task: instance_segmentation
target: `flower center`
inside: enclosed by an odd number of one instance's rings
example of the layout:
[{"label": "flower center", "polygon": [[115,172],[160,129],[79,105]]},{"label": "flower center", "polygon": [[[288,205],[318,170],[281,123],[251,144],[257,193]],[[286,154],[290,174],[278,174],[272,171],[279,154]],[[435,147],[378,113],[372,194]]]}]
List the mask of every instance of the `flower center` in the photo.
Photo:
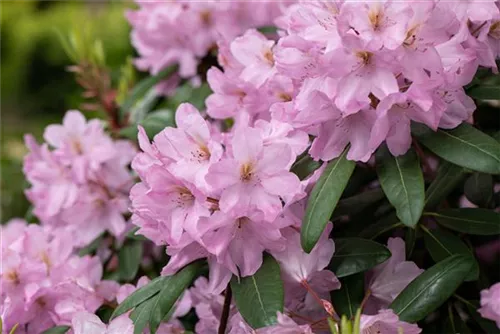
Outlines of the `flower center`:
[{"label": "flower center", "polygon": [[200,19],[204,25],[208,26],[212,25],[213,21],[212,19],[212,15],[210,11],[206,10],[205,10],[201,12],[200,13]]},{"label": "flower center", "polygon": [[246,182],[250,181],[252,179],[253,171],[253,165],[250,163],[246,163],[242,165],[240,171],[240,177],[241,181]]},{"label": "flower center", "polygon": [[48,268],[52,267],[51,266],[51,262],[49,258],[47,253],[44,250],[40,255],[41,260],[45,263]]},{"label": "flower center", "polygon": [[267,49],[264,53],[263,55],[265,60],[269,63],[269,65],[273,66],[274,64],[274,57],[272,51],[269,49]]},{"label": "flower center", "polygon": [[373,53],[366,51],[358,51],[360,52],[356,52],[356,56],[361,59],[362,63],[365,65],[366,65],[370,64],[373,54]]},{"label": "flower center", "polygon": [[75,140],[71,140],[71,147],[75,154],[81,155],[83,152],[82,146],[80,141],[77,139],[73,139]]},{"label": "flower center", "polygon": [[375,31],[379,29],[382,25],[383,21],[383,13],[377,8],[373,9],[370,9],[368,15],[369,20],[372,26]]},{"label": "flower center", "polygon": [[204,145],[199,145],[199,148],[194,152],[192,152],[192,154],[196,160],[197,160],[200,162],[209,160],[211,156],[209,149]]},{"label": "flower center", "polygon": [[489,35],[493,38],[498,39],[500,39],[500,21],[495,21],[491,26],[489,31]]},{"label": "flower center", "polygon": [[276,95],[278,95],[278,98],[284,102],[288,102],[293,100],[292,99],[291,95],[285,92],[280,92]]},{"label": "flower center", "polygon": [[6,279],[17,285],[18,283],[19,285],[20,281],[18,274],[15,270],[11,270],[6,273]]}]

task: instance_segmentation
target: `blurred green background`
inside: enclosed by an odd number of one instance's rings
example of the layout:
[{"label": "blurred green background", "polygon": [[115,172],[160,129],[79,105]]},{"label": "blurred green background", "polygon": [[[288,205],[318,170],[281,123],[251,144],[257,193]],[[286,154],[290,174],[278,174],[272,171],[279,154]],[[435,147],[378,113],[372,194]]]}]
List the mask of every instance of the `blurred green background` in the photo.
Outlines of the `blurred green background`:
[{"label": "blurred green background", "polygon": [[73,74],[66,71],[71,62],[65,53],[58,38],[57,31],[67,34],[71,31],[90,29],[94,37],[102,40],[106,56],[107,65],[116,72],[133,52],[129,39],[130,30],[124,15],[126,8],[134,7],[132,2],[104,1],[1,1],[0,6],[0,50],[1,54],[0,69],[1,73],[0,86],[1,129],[0,144],[1,168],[0,193],[1,205],[1,223],[13,217],[23,217],[29,207],[22,191],[27,185],[22,172],[22,160],[27,151],[23,142],[23,133],[33,133],[40,141],[44,127],[51,123],[60,123],[65,111],[69,109],[77,109],[82,101],[80,95],[82,90],[75,81]]}]

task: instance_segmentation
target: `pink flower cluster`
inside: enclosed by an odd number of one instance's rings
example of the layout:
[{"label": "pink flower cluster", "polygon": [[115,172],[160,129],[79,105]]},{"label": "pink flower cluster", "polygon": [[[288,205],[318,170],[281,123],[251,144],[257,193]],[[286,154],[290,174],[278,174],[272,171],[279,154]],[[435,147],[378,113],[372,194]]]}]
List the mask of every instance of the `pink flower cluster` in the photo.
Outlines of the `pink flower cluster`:
[{"label": "pink flower cluster", "polygon": [[[134,158],[132,166],[142,180],[131,189],[132,209],[132,222],[140,227],[138,233],[144,235],[159,245],[167,245],[167,252],[172,258],[162,274],[171,274],[195,259],[208,257],[210,266],[212,282],[218,284],[212,288],[220,292],[224,289],[232,274],[246,276],[254,274],[261,265],[263,251],[282,251],[287,245],[281,230],[300,221],[295,211],[304,209],[296,206],[297,202],[305,197],[304,189],[309,181],[301,183],[296,175],[290,172],[290,168],[295,159],[308,146],[308,136],[283,123],[260,121],[256,127],[243,127],[232,133],[222,134],[208,124],[194,107],[188,104],[181,104],[176,113],[177,128],[167,128],[155,136],[152,145],[141,127],[139,133],[139,143],[143,151]],[[243,241],[246,247],[240,247]]]},{"label": "pink flower cluster", "polygon": [[314,158],[326,161],[336,157],[350,144],[348,159],[366,162],[381,143],[386,142],[393,155],[404,154],[411,145],[410,125],[411,121],[425,124],[432,129],[453,128],[470,118],[475,108],[472,99],[465,95],[463,87],[470,83],[480,65],[497,71],[495,60],[500,55],[500,12],[496,1],[431,1],[422,2],[380,1],[363,2],[345,1],[306,1],[291,5],[276,21],[283,34],[278,41],[270,40],[255,30],[248,30],[243,36],[219,42],[219,62],[223,69],[213,68],[208,71],[208,81],[214,93],[207,101],[207,113],[215,119],[234,118],[237,125],[253,125],[258,120],[278,120],[315,137],[309,152]]},{"label": "pink flower cluster", "polygon": [[103,271],[101,263],[97,257],[79,257],[73,253],[74,245],[71,235],[63,231],[53,231],[48,228],[37,225],[27,225],[25,221],[15,218],[0,228],[0,232],[2,236],[1,253],[0,289],[0,310],[4,329],[9,332],[16,324],[20,325],[15,333],[24,333],[37,334],[56,325],[69,325],[74,315],[80,311],[94,312],[106,301],[111,301],[119,284],[112,281],[100,281]]},{"label": "pink flower cluster", "polygon": [[136,152],[131,142],[123,140],[113,141],[105,131],[102,122],[96,119],[87,122],[79,111],[69,111],[65,116],[62,125],[51,125],[47,127],[44,134],[45,144],[39,145],[31,135],[26,135],[25,141],[30,151],[24,162],[24,172],[32,187],[25,192],[34,207],[33,211],[42,224],[68,232],[77,246],[85,246],[102,233],[108,230],[113,236],[118,236],[125,231],[126,227],[124,215],[127,211],[129,203],[128,194],[134,180],[128,166]]},{"label": "pink flower cluster", "polygon": [[[291,1],[259,1],[255,2],[243,1],[222,1],[218,0],[200,1],[177,0],[173,1],[156,1],[156,2],[136,0],[140,8],[134,11],[127,12],[127,17],[133,29],[131,35],[132,43],[140,55],[135,64],[140,70],[149,70],[152,74],[156,74],[170,65],[178,64],[180,78],[191,78],[197,76],[197,67],[201,58],[205,57],[216,45],[216,41],[220,39],[231,39],[242,33],[247,29],[253,27],[262,27],[271,25],[274,19],[281,14],[282,9]],[[171,81],[177,82],[179,78],[172,78]]]}]

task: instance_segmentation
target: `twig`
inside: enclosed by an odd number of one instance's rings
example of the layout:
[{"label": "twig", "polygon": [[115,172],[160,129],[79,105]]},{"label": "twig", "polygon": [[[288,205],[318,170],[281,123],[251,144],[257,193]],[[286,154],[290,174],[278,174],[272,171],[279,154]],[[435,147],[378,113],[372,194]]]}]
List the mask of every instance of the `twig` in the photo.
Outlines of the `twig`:
[{"label": "twig", "polygon": [[231,305],[232,293],[229,283],[225,291],[225,296],[223,308],[221,316],[220,323],[218,330],[218,334],[225,334],[226,329],[228,321],[230,308]]}]

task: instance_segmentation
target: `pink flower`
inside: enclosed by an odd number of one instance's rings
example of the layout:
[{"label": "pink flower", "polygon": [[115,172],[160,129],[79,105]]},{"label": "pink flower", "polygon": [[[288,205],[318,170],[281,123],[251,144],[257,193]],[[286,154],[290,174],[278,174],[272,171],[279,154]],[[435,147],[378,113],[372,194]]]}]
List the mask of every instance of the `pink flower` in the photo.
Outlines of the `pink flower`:
[{"label": "pink flower", "polygon": [[134,333],[134,325],[131,319],[126,316],[121,316],[112,320],[109,325],[105,325],[96,315],[86,312],[79,312],[73,317],[72,321],[72,325],[73,333],[76,334],[130,334]]},{"label": "pink flower", "polygon": [[397,334],[401,333],[410,334],[417,334],[421,332],[421,329],[416,324],[412,324],[399,320],[397,315],[391,310],[381,310],[375,315],[362,315],[361,317],[360,326],[361,334],[381,333],[388,334]]},{"label": "pink flower", "polygon": [[198,187],[202,189],[206,188],[205,177],[210,166],[219,160],[222,154],[222,148],[220,144],[211,138],[210,130],[206,122],[201,116],[199,111],[194,107],[187,103],[183,103],[178,108],[176,112],[176,120],[177,128],[167,128],[158,134],[155,138],[155,142],[161,145],[160,148],[162,155],[172,160],[172,162],[169,166],[169,171],[178,177],[190,182]]},{"label": "pink flower", "polygon": [[309,325],[299,325],[286,315],[279,312],[277,314],[277,324],[263,328],[257,330],[256,333],[259,334],[313,334],[313,331]]},{"label": "pink flower", "polygon": [[282,209],[281,198],[292,193],[298,192],[300,184],[298,177],[288,171],[294,160],[294,156],[290,146],[283,144],[265,145],[260,131],[252,128],[245,128],[236,132],[231,142],[233,157],[229,157],[211,166],[206,179],[213,190],[221,193],[219,204],[220,209],[224,212],[241,216],[248,214],[254,209],[263,213],[265,221],[273,221]]},{"label": "pink flower", "polygon": [[356,3],[348,2],[342,6],[339,16],[339,29],[344,37],[353,36],[367,42],[369,47],[373,49],[380,49],[384,47],[388,49],[393,50],[401,46],[406,36],[407,24],[413,13],[411,8],[408,4],[382,0],[368,3]]},{"label": "pink flower", "polygon": [[[205,196],[200,192],[191,184],[183,181],[176,178],[165,169],[159,166],[154,166],[149,169],[147,174],[141,183],[136,184],[131,190],[130,196],[132,203],[133,223],[141,227],[139,233],[149,237],[158,244],[174,244],[179,242],[184,232],[190,229],[193,231],[200,216],[208,216],[209,211],[205,204]],[[157,234],[158,229],[162,231],[162,234]]]},{"label": "pink flower", "polygon": [[9,237],[2,241],[2,267],[0,273],[0,300],[8,306],[3,311],[2,319],[6,330],[10,330],[15,324],[26,327],[28,333],[38,334],[53,326],[70,324],[72,318],[75,313],[82,311],[95,312],[104,301],[114,299],[114,293],[117,289],[117,283],[109,281],[101,281],[102,273],[102,265],[97,257],[79,257],[73,253],[75,240],[67,233],[63,231],[53,231],[48,228],[37,225],[28,225],[24,222],[14,221],[12,225],[2,226],[1,234]]},{"label": "pink flower", "polygon": [[[268,222],[260,220],[258,217],[234,216],[227,215],[219,211],[215,213],[209,218],[203,219],[199,224],[210,226],[210,231],[205,234],[203,242],[208,251],[217,256],[217,261],[225,266],[235,275],[248,276],[254,274],[262,264],[262,253],[266,250],[280,250],[284,248],[283,240],[279,228],[281,227]],[[245,247],[240,246],[244,243]]]},{"label": "pink flower", "polygon": [[78,111],[73,110],[67,112],[64,118],[63,125],[49,125],[44,132],[44,138],[48,144],[55,148],[54,154],[60,158],[62,163],[66,165],[70,165],[76,176],[79,182],[83,182],[88,174],[99,169],[100,165],[109,159],[109,157],[114,155],[114,151],[113,144],[110,137],[105,134],[103,127],[100,121],[96,119],[92,120],[87,123],[83,115]]},{"label": "pink flower", "polygon": [[489,319],[496,322],[496,326],[500,328],[500,283],[496,283],[489,288],[481,291],[481,298],[480,302],[481,306],[478,311],[483,318]]},{"label": "pink flower", "polygon": [[247,82],[254,84],[258,89],[264,82],[276,73],[273,51],[272,49],[275,43],[274,41],[266,39],[265,36],[255,30],[248,30],[244,35],[233,40],[230,46],[231,53],[237,61],[241,63],[244,67],[240,75],[240,78]]},{"label": "pink flower", "polygon": [[405,244],[403,240],[399,238],[389,238],[387,245],[392,255],[388,260],[372,269],[369,274],[370,278],[368,286],[371,292],[371,296],[377,301],[377,309],[386,308],[410,282],[425,270],[419,268],[414,262],[406,261],[405,248]]},{"label": "pink flower", "polygon": [[123,216],[129,204],[128,193],[133,183],[133,179],[128,166],[136,151],[132,144],[123,140],[113,141],[109,135],[105,134],[101,124],[97,119],[87,122],[78,111],[71,111],[66,114],[63,125],[49,125],[45,132],[46,139],[55,149],[51,151],[46,143],[39,146],[31,135],[24,136],[30,152],[25,158],[23,170],[32,187],[25,192],[34,206],[33,211],[43,224],[71,233],[76,246],[85,246],[106,230],[116,237],[126,230],[126,221]]},{"label": "pink flower", "polygon": [[309,290],[311,290],[325,300],[329,300],[330,291],[340,288],[340,283],[333,272],[326,269],[334,253],[334,242],[328,237],[332,229],[331,223],[325,230],[317,244],[309,254],[304,252],[300,244],[300,233],[293,228],[284,228],[282,233],[286,240],[285,248],[277,251],[272,251],[273,255],[280,264],[283,279],[285,283],[286,298],[285,298],[287,309],[323,316],[323,310]]}]

